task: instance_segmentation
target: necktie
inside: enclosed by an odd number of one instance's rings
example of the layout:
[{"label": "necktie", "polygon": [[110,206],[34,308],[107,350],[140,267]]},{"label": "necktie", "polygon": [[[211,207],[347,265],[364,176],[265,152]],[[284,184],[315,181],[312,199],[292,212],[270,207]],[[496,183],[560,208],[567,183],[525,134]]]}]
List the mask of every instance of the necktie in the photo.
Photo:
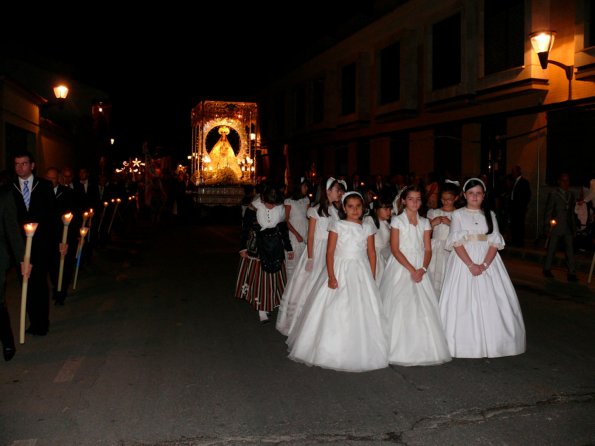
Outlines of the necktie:
[{"label": "necktie", "polygon": [[28,210],[29,210],[30,200],[30,191],[28,185],[28,180],[24,180],[26,181],[23,181],[23,188],[22,193],[25,205],[27,209]]}]

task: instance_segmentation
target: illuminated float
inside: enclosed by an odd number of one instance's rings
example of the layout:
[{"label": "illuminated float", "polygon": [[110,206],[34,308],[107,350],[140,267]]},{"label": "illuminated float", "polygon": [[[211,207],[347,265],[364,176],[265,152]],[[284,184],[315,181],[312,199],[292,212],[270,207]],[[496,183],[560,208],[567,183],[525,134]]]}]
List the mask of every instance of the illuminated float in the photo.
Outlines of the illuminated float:
[{"label": "illuminated float", "polygon": [[192,133],[191,180],[196,187],[195,200],[198,204],[211,205],[238,205],[243,197],[244,185],[255,184],[256,172],[256,151],[260,144],[260,135],[258,125],[258,108],[257,103],[203,100],[191,112]]}]

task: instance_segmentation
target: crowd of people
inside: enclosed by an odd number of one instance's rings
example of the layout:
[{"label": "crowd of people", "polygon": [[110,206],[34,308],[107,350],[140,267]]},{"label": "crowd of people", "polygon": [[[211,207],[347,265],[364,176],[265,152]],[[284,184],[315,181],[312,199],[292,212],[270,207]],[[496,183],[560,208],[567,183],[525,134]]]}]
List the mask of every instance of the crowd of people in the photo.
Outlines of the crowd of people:
[{"label": "crowd of people", "polygon": [[[88,266],[96,247],[106,244],[112,233],[117,232],[136,210],[137,202],[137,192],[119,176],[115,175],[108,179],[101,174],[95,182],[91,178],[87,167],[78,168],[77,175],[69,165],[59,168],[50,166],[43,172],[37,172],[34,156],[30,153],[23,151],[15,153],[12,159],[15,174],[5,174],[0,185],[0,242],[2,246],[0,257],[0,337],[5,361],[12,360],[16,351],[13,332],[5,298],[6,272],[12,264],[21,264],[19,280],[27,279],[27,301],[26,310],[29,323],[25,334],[33,336],[46,336],[50,329],[50,302],[62,307],[67,299],[68,290],[72,288],[75,268]],[[37,223],[31,242],[29,268],[25,268],[24,260],[26,237],[24,226],[29,223]]]},{"label": "crowd of people", "polygon": [[[349,181],[329,177],[319,182],[314,193],[310,183],[303,178],[283,191],[272,184],[262,183],[244,198],[239,272],[234,297],[247,300],[258,313],[262,324],[270,323],[276,309],[276,329],[287,338],[289,358],[309,365],[354,372],[377,369],[393,364],[408,366],[442,364],[454,358],[498,357],[522,354],[525,350],[525,327],[516,292],[498,252],[505,247],[505,236],[500,229],[501,212],[495,211],[486,180],[480,177],[463,180],[432,180],[425,184],[385,183],[380,176],[366,184],[356,175]],[[525,219],[531,195],[529,184],[517,165],[512,172],[506,210],[507,239],[512,245],[523,246]],[[563,236],[574,230],[560,213],[558,196],[566,202],[562,208],[570,220],[575,211],[575,203],[568,193],[568,174],[561,174],[558,188],[549,195],[544,218],[551,230],[549,252],[556,250],[558,239],[573,244]],[[593,194],[586,193],[581,198],[590,208],[588,216],[592,225]],[[568,278],[572,282],[576,277],[570,255]],[[549,260],[545,260],[544,273],[549,272]]]}]

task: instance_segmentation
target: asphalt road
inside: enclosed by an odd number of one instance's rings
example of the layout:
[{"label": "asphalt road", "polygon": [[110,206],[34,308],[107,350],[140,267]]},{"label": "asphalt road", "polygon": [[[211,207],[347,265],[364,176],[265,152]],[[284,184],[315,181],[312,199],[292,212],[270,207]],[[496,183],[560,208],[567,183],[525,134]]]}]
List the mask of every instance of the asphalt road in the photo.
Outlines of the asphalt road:
[{"label": "asphalt road", "polygon": [[[513,259],[505,259],[518,291],[527,330],[527,352],[521,356],[496,359],[456,359],[445,365],[429,367],[392,367],[367,373],[345,373],[304,366],[287,359],[285,339],[272,324],[262,326],[247,303],[232,298],[237,262],[237,226],[167,225],[151,229],[145,224],[98,251],[79,275],[79,285],[63,307],[52,307],[50,333],[44,337],[28,336],[12,361],[0,364],[0,445],[17,446],[68,445],[240,445],[259,444],[304,445],[346,444],[355,445],[393,444],[402,445],[595,445],[595,288],[580,284],[543,280],[540,266]],[[10,276],[8,290],[13,329],[18,333],[19,292],[15,278]]]}]

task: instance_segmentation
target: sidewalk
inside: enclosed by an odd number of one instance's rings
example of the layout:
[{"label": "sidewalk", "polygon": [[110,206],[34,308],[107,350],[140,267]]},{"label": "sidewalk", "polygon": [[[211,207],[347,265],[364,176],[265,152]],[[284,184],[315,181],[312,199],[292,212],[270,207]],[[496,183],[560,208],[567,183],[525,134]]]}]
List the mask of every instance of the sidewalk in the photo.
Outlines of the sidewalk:
[{"label": "sidewalk", "polygon": [[528,241],[523,248],[507,246],[499,252],[506,264],[515,285],[530,289],[537,289],[541,293],[554,296],[558,299],[565,299],[583,302],[595,302],[595,271],[590,283],[587,282],[589,271],[593,257],[593,252],[585,251],[575,251],[575,262],[579,281],[575,283],[566,280],[567,271],[564,251],[557,251],[554,259],[552,271],[555,279],[548,279],[541,274],[547,253],[545,247],[536,246]]}]

